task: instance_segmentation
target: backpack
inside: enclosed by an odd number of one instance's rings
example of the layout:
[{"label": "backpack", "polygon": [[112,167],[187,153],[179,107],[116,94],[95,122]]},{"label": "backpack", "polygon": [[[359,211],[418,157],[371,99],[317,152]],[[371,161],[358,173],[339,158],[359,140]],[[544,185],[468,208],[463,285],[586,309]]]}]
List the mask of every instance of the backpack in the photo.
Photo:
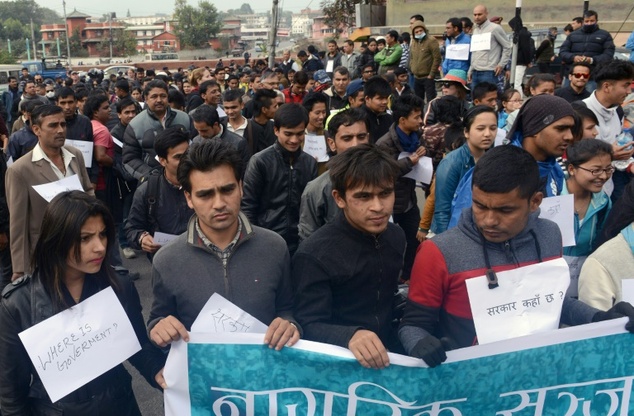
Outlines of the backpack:
[{"label": "backpack", "polygon": [[146,193],[147,217],[150,226],[148,231],[152,234],[156,231],[157,227],[156,210],[156,204],[160,197],[160,183],[162,172],[157,173],[153,172],[145,178],[143,182],[147,182],[148,184]]}]

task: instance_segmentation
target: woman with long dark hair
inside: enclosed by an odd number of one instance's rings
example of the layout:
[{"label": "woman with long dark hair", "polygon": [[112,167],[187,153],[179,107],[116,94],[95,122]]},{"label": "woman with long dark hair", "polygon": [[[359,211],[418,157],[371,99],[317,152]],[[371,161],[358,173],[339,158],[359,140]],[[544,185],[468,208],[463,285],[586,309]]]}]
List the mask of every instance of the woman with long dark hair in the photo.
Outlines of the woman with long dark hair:
[{"label": "woman with long dark hair", "polygon": [[41,233],[32,258],[34,274],[14,283],[5,289],[0,307],[0,404],[3,416],[54,415],[74,416],[97,415],[137,416],[141,414],[131,388],[131,377],[122,364],[118,365],[56,402],[52,403],[19,337],[19,333],[83,301],[106,288],[112,287],[131,322],[142,349],[128,359],[151,384],[158,388],[157,380],[164,384],[161,373],[165,361],[162,352],[151,345],[147,337],[138,294],[132,282],[114,272],[107,259],[109,251],[117,248],[113,220],[107,208],[101,201],[80,191],[71,191],[58,194],[47,207],[42,224]]}]

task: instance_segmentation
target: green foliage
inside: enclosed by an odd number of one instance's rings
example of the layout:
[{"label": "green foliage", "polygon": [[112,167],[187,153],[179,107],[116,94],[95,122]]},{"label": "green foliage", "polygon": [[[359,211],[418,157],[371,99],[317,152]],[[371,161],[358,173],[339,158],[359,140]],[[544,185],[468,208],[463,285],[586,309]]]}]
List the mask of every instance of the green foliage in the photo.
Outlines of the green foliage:
[{"label": "green foliage", "polygon": [[[339,29],[351,27],[355,25],[355,5],[361,2],[360,0],[322,0],[320,6],[325,17],[325,22],[328,26]],[[338,38],[340,34],[340,30],[334,30],[334,37]]]},{"label": "green foliage", "polygon": [[27,37],[31,39],[31,33],[30,24],[32,19],[34,27],[35,39],[37,41],[41,40],[39,29],[41,24],[63,23],[63,19],[53,10],[39,6],[34,0],[20,0],[18,1],[0,1],[0,37],[4,39],[8,38],[14,40],[23,39]]},{"label": "green foliage", "polygon": [[175,24],[175,32],[183,48],[188,48],[193,49],[208,46],[208,40],[214,37],[221,29],[221,22],[219,14],[215,6],[207,1],[203,0],[199,1],[198,7],[188,5],[186,0],[176,0],[175,6],[174,17],[177,21]]},{"label": "green foliage", "polygon": [[[136,40],[134,36],[131,32],[120,29],[113,29],[113,56],[117,56],[117,57],[133,55],[137,53],[136,48]],[[110,57],[110,43],[109,39],[106,39],[97,45],[97,50],[101,57]]]},{"label": "green foliage", "polygon": [[17,62],[14,56],[15,55],[9,54],[8,50],[0,50],[0,64],[14,64]]},{"label": "green foliage", "polygon": [[[74,57],[88,57],[88,53],[87,49],[84,49],[81,42],[81,38],[79,28],[75,28],[70,38],[70,43],[69,41],[70,46],[71,56]],[[62,41],[62,39],[59,40]],[[65,38],[64,41],[65,43]]]},{"label": "green foliage", "polygon": [[30,38],[30,30],[18,20],[12,17],[10,17],[4,21],[3,26],[4,31],[3,36],[5,38],[14,40],[21,39]]}]

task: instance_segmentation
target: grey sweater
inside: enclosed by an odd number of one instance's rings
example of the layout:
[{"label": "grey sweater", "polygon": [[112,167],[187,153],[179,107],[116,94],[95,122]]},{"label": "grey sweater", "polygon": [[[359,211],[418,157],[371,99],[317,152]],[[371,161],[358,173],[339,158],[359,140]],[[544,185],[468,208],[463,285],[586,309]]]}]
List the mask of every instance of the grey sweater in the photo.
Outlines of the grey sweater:
[{"label": "grey sweater", "polygon": [[245,216],[240,212],[240,219],[243,225],[241,234],[226,264],[209,248],[203,243],[196,230],[197,215],[192,216],[186,232],[160,249],[154,257],[152,272],[153,293],[154,297],[148,324],[149,332],[160,319],[172,314],[189,330],[205,304],[214,293],[218,293],[268,326],[274,318],[279,317],[289,320],[298,326],[292,317],[293,302],[290,275],[290,257],[284,240],[276,233],[250,224]]}]

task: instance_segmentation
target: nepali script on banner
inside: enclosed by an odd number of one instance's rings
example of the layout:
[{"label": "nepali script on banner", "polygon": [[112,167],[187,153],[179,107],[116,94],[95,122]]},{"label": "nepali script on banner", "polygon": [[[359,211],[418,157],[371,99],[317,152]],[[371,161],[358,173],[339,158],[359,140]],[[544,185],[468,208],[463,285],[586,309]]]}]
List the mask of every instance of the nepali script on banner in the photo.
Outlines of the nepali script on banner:
[{"label": "nepali script on banner", "polygon": [[479,416],[544,415],[629,415],[634,374],[634,360],[631,353],[634,335],[624,332],[625,319],[557,330],[541,334],[448,352],[448,361],[433,369],[424,368],[421,360],[390,354],[391,366],[382,370],[363,369],[347,349],[301,340],[296,347],[275,351],[262,344],[262,334],[191,334],[190,343],[180,341],[173,344],[165,369],[165,377],[168,387],[165,391],[166,416],[249,415],[373,415]]}]

